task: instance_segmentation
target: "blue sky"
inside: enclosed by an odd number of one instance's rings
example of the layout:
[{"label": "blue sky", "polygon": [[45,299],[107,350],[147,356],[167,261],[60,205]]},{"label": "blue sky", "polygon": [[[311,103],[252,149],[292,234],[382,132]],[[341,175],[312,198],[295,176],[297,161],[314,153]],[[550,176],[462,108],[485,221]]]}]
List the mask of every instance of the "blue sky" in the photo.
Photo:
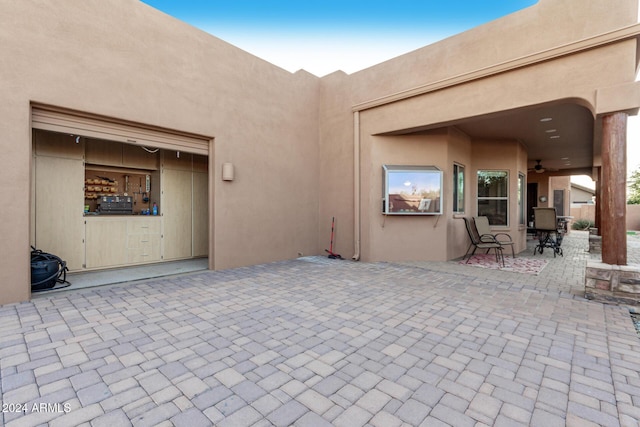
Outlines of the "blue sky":
[{"label": "blue sky", "polygon": [[419,193],[423,191],[439,191],[441,184],[441,178],[440,174],[434,173],[425,174],[424,172],[394,172],[389,174],[388,191],[391,194],[411,194],[414,189]]},{"label": "blue sky", "polygon": [[[369,67],[535,4],[537,0],[311,0],[305,2],[282,0],[140,0],[151,6],[203,30],[257,56],[291,72],[303,69],[321,77],[337,70],[351,73]],[[640,140],[640,121],[636,115],[629,118],[628,137],[628,173],[640,167],[640,149],[635,149],[634,142]],[[592,186],[591,179],[584,179],[580,184]]]},{"label": "blue sky", "polygon": [[321,77],[339,69],[349,73],[371,66],[535,4],[538,0],[384,0],[309,0],[305,2],[285,0],[261,1],[233,0],[141,0],[149,5],[218,37],[291,72],[304,69]]}]

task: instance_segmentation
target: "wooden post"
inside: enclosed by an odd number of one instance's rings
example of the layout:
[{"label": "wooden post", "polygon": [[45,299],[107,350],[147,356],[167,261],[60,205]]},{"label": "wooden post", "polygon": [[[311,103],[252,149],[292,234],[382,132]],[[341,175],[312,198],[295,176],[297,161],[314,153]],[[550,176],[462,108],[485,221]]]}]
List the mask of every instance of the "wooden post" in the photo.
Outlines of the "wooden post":
[{"label": "wooden post", "polygon": [[626,142],[627,114],[623,112],[618,112],[603,116],[603,135],[602,143],[601,206],[600,211],[601,219],[602,251],[602,263],[614,265],[627,265],[626,208]]},{"label": "wooden post", "polygon": [[602,174],[601,172],[602,168],[598,166],[597,171],[597,176],[595,182],[595,217],[594,221],[595,227],[598,230],[596,235],[601,236],[601,205],[602,207],[601,198],[601,190]]}]

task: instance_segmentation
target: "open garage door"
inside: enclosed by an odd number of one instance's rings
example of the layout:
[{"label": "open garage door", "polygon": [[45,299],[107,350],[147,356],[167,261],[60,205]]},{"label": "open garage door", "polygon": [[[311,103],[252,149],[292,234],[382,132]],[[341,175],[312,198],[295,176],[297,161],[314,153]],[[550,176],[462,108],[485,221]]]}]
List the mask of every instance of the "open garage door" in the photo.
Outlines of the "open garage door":
[{"label": "open garage door", "polygon": [[[212,138],[42,105],[32,105],[33,174],[31,223],[32,241],[38,248],[57,255],[66,261],[71,274],[86,274],[96,270],[112,270],[156,264],[144,271],[156,278],[159,265],[169,261],[173,261],[173,267],[161,271],[177,271],[186,267],[177,266],[176,262],[185,261],[189,269],[200,268],[204,264],[189,262],[209,258],[210,233],[209,156]],[[110,208],[121,204],[124,209],[115,211]]]},{"label": "open garage door", "polygon": [[32,128],[77,135],[150,147],[180,151],[203,155],[209,155],[210,138],[193,134],[177,132],[165,129],[142,125],[137,123],[96,116],[80,112],[41,105],[32,105]]}]

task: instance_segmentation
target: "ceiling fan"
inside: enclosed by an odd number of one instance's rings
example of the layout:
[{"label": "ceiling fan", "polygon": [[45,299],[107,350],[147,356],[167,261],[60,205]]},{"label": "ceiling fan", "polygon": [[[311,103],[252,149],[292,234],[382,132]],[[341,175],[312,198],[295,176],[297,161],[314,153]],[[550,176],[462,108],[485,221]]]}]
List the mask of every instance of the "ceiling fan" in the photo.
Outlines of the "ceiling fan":
[{"label": "ceiling fan", "polygon": [[536,165],[532,168],[528,169],[529,172],[543,173],[547,170],[542,166],[541,161],[542,160],[536,160]]}]

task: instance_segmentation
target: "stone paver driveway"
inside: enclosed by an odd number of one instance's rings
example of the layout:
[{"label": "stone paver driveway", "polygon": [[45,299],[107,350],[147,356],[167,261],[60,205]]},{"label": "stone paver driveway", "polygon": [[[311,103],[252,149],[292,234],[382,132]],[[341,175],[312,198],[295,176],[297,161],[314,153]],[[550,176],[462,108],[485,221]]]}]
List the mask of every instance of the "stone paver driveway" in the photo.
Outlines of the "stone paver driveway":
[{"label": "stone paver driveway", "polygon": [[585,261],[583,241],[572,248],[567,241],[564,258],[553,259],[539,276],[485,270],[451,263],[366,263],[310,258],[217,272],[204,272],[150,281],[37,296],[32,302],[0,307],[0,358],[3,423],[8,426],[161,426],[325,426],[521,426],[636,426],[640,417],[640,343],[626,308],[583,300],[578,290]]}]

